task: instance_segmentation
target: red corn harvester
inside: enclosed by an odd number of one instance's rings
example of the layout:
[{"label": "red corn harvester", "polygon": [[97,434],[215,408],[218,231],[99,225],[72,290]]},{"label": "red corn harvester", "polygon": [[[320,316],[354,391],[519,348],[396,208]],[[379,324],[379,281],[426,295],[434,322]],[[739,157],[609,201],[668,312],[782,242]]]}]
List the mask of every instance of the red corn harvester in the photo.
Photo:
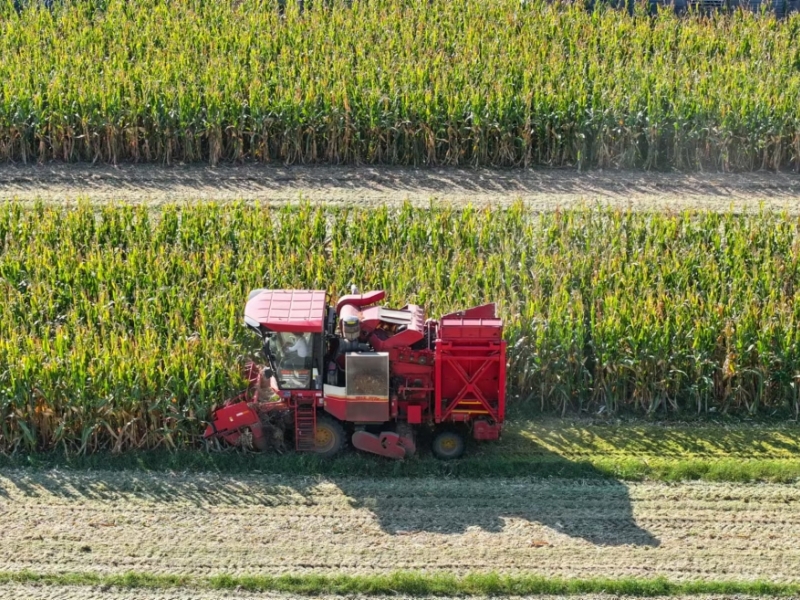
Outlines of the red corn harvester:
[{"label": "red corn harvester", "polygon": [[502,338],[503,325],[493,303],[426,320],[422,307],[409,304],[396,310],[377,305],[385,298],[385,291],[346,294],[332,307],[324,291],[258,290],[251,292],[245,307],[244,323],[261,337],[263,354],[269,366],[261,370],[251,368],[251,389],[214,412],[204,437],[219,437],[231,444],[249,443],[262,450],[281,445],[290,437],[297,451],[333,456],[345,446],[348,438],[355,448],[399,460],[415,453],[415,429],[421,425],[433,428],[432,452],[441,459],[457,458],[464,453],[466,435],[478,440],[498,440],[505,415],[506,342]]}]

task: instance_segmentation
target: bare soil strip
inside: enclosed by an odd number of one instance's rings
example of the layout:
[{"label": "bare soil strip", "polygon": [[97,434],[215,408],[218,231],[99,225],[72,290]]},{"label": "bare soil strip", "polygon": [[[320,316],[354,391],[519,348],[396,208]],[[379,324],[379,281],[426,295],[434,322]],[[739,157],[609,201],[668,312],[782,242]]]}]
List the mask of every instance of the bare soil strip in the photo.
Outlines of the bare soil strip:
[{"label": "bare soil strip", "polygon": [[[0,585],[0,600],[178,600],[222,600],[226,599],[245,600],[293,600],[297,597],[284,594],[267,593],[261,594],[248,592],[228,591],[173,590],[164,591],[156,590],[152,591],[139,589],[131,590],[112,588],[72,586],[48,586],[23,584]],[[562,596],[508,597],[508,600],[560,600],[564,599],[575,600],[635,600],[631,597],[601,594],[594,595]],[[662,597],[662,600],[735,600],[757,600],[747,596],[692,596],[688,597]],[[389,597],[370,596],[370,600],[413,600],[413,596],[393,595]],[[307,596],[305,600],[334,600],[342,597],[330,596]],[[441,597],[438,600],[456,600]]]},{"label": "bare soil strip", "polygon": [[257,475],[230,477],[208,474],[168,474],[5,470],[0,473],[0,571],[64,572],[190,574],[194,576],[297,573],[329,573],[376,574],[404,570],[453,573],[490,572],[566,577],[665,577],[672,581],[707,580],[798,582],[800,576],[800,485],[684,484],[593,482],[574,480],[492,480],[309,478]]},{"label": "bare soil strip", "polygon": [[416,169],[392,167],[362,167],[252,165],[209,167],[196,165],[167,167],[151,165],[94,166],[55,163],[44,165],[0,165],[0,200],[70,204],[84,197],[95,203],[120,202],[157,205],[169,202],[247,200],[282,204],[304,200],[319,204],[367,206],[408,202],[417,205],[428,205],[431,199],[456,205],[503,206],[521,199],[532,209],[541,211],[597,204],[623,208],[678,211],[692,208],[719,211],[785,210],[791,213],[800,213],[800,176],[786,173],[708,174],[689,174],[595,171],[581,173],[571,170]]},{"label": "bare soil strip", "polygon": [[[203,591],[192,589],[185,590],[181,589],[164,591],[135,589],[131,590],[101,587],[65,586],[35,585],[27,584],[0,585],[0,600],[219,600],[227,599],[246,600],[290,600],[289,596],[278,594],[255,594],[247,592],[223,591]],[[321,598],[310,598],[307,600],[324,600]]]}]

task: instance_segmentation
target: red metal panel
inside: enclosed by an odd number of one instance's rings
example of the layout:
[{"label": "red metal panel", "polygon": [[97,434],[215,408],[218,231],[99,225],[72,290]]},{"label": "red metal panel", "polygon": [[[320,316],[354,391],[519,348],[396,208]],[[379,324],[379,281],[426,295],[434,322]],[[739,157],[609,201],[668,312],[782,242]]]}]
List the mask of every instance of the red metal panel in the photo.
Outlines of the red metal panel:
[{"label": "red metal panel", "polygon": [[505,409],[504,342],[494,343],[463,345],[454,344],[450,342],[438,341],[436,348],[436,388],[434,413],[436,422],[450,420],[467,421],[479,416],[484,416],[498,422],[503,422]]},{"label": "red metal panel", "polygon": [[389,420],[389,399],[384,399],[367,397],[345,398],[325,395],[324,410],[342,421],[357,423],[382,423]]},{"label": "red metal panel", "polygon": [[270,330],[280,332],[323,332],[326,308],[326,295],[324,291],[264,290],[248,301],[245,308],[245,316],[259,323]]},{"label": "red metal panel", "polygon": [[482,441],[499,439],[501,430],[501,425],[498,423],[491,424],[485,420],[481,419],[475,421],[473,429],[473,439]]},{"label": "red metal panel", "polygon": [[381,432],[378,436],[364,431],[356,431],[351,438],[354,447],[361,450],[397,459],[401,459],[414,454],[416,449],[413,438],[402,436],[394,432]]},{"label": "red metal panel", "polygon": [[442,404],[443,399],[442,392],[442,383],[443,379],[442,375],[443,367],[444,342],[438,342],[436,346],[434,357],[435,361],[435,380],[434,385],[435,389],[434,400],[434,421],[437,423],[441,422]]},{"label": "red metal panel", "polygon": [[498,378],[492,375],[497,372],[497,355],[493,356],[444,356],[444,361],[450,373],[456,375],[448,383],[461,388],[451,387],[452,391],[459,390],[449,396],[450,403],[444,411],[441,418],[445,419],[453,413],[466,411],[472,414],[479,414],[484,413],[499,421],[496,401],[499,389]]},{"label": "red metal panel", "polygon": [[409,405],[407,409],[407,420],[409,424],[422,424],[422,406],[418,405]]},{"label": "red metal panel", "polygon": [[451,341],[459,341],[468,342],[490,340],[499,341],[502,337],[502,321],[498,319],[478,319],[452,318],[441,321],[439,335],[442,340]]},{"label": "red metal panel", "polygon": [[[420,306],[410,305],[405,308],[398,311],[392,311],[393,314],[398,313],[402,313],[407,314],[408,320],[404,330],[396,333],[390,333],[395,330],[391,326],[384,330],[391,334],[385,339],[381,339],[376,336],[371,341],[376,350],[382,351],[391,348],[409,347],[416,343],[424,338],[424,311]],[[374,322],[365,321],[364,326],[368,328],[380,327],[381,309],[374,309],[374,313],[378,319]],[[373,310],[369,309],[364,314],[370,317]]]},{"label": "red metal panel", "polygon": [[259,422],[258,415],[249,407],[247,402],[244,401],[218,409],[214,412],[211,423],[203,436],[207,438],[216,434],[224,434],[231,431],[235,431],[243,427],[249,427]]},{"label": "red metal panel", "polygon": [[360,309],[360,308],[372,305],[384,299],[386,294],[385,291],[379,290],[366,292],[364,294],[348,295],[341,297],[337,303],[336,308],[337,316],[340,312],[342,307],[346,305],[350,305]]},{"label": "red metal panel", "polygon": [[498,401],[498,422],[503,424],[505,415],[506,403],[506,353],[507,343],[504,339],[500,345],[499,371],[498,380],[499,378]]},{"label": "red metal panel", "polygon": [[448,315],[442,318],[439,324],[435,355],[436,372],[434,417],[436,422],[449,420],[460,421],[470,421],[480,417],[501,423],[505,414],[505,343],[502,339],[503,323],[496,315],[496,305],[487,304]]},{"label": "red metal panel", "polygon": [[489,303],[484,305],[473,307],[469,309],[452,313],[442,316],[440,320],[445,320],[455,318],[480,319],[492,319],[496,318],[496,303]]}]

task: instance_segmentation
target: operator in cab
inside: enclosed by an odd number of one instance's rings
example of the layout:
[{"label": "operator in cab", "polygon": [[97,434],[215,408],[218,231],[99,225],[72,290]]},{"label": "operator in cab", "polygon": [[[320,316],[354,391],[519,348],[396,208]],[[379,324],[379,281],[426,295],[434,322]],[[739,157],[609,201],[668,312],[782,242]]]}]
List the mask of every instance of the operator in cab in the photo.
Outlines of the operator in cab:
[{"label": "operator in cab", "polygon": [[293,344],[287,344],[288,347],[285,347],[285,350],[287,358],[297,358],[301,364],[305,364],[305,359],[308,355],[308,346],[303,336],[297,336]]}]

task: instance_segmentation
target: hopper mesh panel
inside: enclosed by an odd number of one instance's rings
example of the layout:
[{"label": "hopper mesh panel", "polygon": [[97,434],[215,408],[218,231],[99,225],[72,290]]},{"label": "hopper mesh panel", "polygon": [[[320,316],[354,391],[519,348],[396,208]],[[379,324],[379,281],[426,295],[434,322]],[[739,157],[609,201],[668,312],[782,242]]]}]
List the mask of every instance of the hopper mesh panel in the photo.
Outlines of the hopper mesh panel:
[{"label": "hopper mesh panel", "polygon": [[346,355],[346,395],[351,396],[374,396],[389,399],[389,358],[388,353],[354,353]]}]

